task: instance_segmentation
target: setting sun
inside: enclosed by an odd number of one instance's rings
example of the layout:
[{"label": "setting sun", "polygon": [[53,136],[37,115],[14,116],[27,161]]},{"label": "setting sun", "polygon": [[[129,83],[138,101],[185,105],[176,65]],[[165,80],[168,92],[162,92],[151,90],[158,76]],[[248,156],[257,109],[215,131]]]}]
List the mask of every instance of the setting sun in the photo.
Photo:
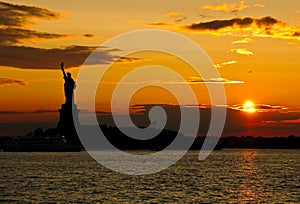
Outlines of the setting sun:
[{"label": "setting sun", "polygon": [[254,103],[251,101],[246,101],[243,106],[243,111],[248,113],[252,113],[256,112],[256,109]]}]

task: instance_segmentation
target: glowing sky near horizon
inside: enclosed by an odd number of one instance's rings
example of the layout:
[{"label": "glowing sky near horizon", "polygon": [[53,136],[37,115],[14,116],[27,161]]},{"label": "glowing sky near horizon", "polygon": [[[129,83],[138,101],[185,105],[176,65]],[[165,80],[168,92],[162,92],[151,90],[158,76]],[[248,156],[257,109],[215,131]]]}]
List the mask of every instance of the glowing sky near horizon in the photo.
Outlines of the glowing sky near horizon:
[{"label": "glowing sky near horizon", "polygon": [[[188,37],[204,49],[213,61],[220,74],[222,82],[243,82],[224,84],[229,108],[235,111],[242,111],[245,101],[252,100],[256,111],[251,115],[262,115],[256,124],[272,129],[269,125],[277,123],[287,125],[279,121],[297,121],[291,123],[290,134],[300,134],[300,96],[299,72],[300,64],[300,2],[291,0],[287,1],[259,1],[253,0],[241,1],[237,0],[227,1],[208,0],[202,1],[175,1],[171,0],[163,1],[124,1],[120,0],[104,1],[93,0],[81,1],[58,1],[17,0],[13,1],[3,1],[0,5],[2,12],[0,23],[0,97],[0,124],[47,121],[54,122],[58,119],[56,111],[64,101],[62,73],[59,69],[60,62],[64,61],[66,66],[75,78],[84,60],[93,49],[105,41],[123,33],[140,29],[158,28],[176,32]],[[180,73],[185,73],[185,67],[176,60],[169,57],[158,56],[153,54],[140,54],[132,55],[133,58],[147,59],[119,62],[120,69],[142,66],[151,63],[162,64],[168,66],[176,66]],[[174,98],[166,96],[162,97],[156,95],[164,95],[163,91],[159,94],[153,94],[153,90],[148,90],[150,94],[137,94],[132,103],[143,104],[152,103],[174,104]],[[195,93],[199,93],[198,98],[199,104],[211,104],[204,84],[191,84]],[[109,90],[99,97],[98,111],[106,111],[109,103]],[[118,52],[108,50],[102,53],[104,60],[111,60]],[[191,81],[200,76],[195,76],[193,72],[187,72],[185,78]],[[46,116],[35,111],[42,110],[50,114]],[[106,84],[108,90],[112,88],[110,84]],[[276,111],[281,114],[272,116]],[[263,130],[259,129],[260,133],[264,134]],[[289,134],[287,131],[281,134]]]}]

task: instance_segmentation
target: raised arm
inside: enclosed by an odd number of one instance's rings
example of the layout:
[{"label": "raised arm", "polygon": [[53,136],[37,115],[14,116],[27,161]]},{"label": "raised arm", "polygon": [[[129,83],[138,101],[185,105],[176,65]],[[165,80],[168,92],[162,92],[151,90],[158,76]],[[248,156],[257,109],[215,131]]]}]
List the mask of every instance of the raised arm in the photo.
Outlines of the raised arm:
[{"label": "raised arm", "polygon": [[64,63],[62,61],[61,65],[61,69],[63,73],[63,76],[66,77],[66,74],[64,68]]}]

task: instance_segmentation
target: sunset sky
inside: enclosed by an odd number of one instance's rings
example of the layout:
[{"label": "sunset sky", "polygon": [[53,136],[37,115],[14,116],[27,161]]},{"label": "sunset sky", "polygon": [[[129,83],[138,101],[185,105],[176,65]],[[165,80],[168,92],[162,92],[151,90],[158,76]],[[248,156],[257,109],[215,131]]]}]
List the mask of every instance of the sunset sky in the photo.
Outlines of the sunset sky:
[{"label": "sunset sky", "polygon": [[[0,2],[0,98],[0,136],[13,135],[23,135],[39,126],[46,128],[55,127],[59,117],[58,110],[64,101],[63,80],[60,65],[62,61],[75,80],[79,69],[91,52],[103,42],[123,33],[143,29],[163,29],[181,34],[194,41],[207,52],[220,74],[221,79],[202,79],[189,69],[187,65],[178,58],[162,53],[149,52],[133,54],[117,62],[103,84],[105,92],[97,94],[96,108],[104,122],[106,116],[110,111],[109,107],[112,91],[122,74],[141,66],[156,64],[171,67],[184,77],[197,95],[198,104],[193,104],[193,108],[200,108],[203,113],[201,120],[209,120],[210,102],[204,82],[223,83],[226,91],[227,101],[227,119],[223,135],[283,136],[300,135],[300,30],[300,2],[294,0],[280,1],[254,0],[240,1],[236,0],[228,1],[208,0],[200,1],[192,0],[182,1],[167,0],[163,1],[113,0],[109,1],[89,0],[58,1],[16,0]],[[160,104],[176,116],[177,102],[173,96],[161,89],[151,87],[136,94],[131,102],[133,115],[142,116],[152,104]],[[97,63],[106,64],[112,62],[118,54],[118,48],[112,47],[100,51],[101,60]],[[172,129],[177,123],[175,122],[168,127]],[[169,82],[181,86],[178,81]],[[202,130],[198,134],[204,134]]]}]

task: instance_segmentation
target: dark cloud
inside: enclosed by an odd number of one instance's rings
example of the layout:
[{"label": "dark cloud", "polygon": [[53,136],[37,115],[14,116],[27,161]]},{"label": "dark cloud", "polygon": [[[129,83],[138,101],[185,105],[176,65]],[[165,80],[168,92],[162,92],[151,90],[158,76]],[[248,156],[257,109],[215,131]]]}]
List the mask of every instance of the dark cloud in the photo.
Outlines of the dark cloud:
[{"label": "dark cloud", "polygon": [[31,30],[21,28],[3,27],[5,28],[0,28],[0,43],[3,44],[13,44],[18,43],[27,39],[53,39],[57,38],[66,37],[70,35],[57,34],[53,33],[42,32]]},{"label": "dark cloud", "polygon": [[151,22],[146,25],[150,25],[148,26],[162,27],[175,30],[176,31],[185,31],[193,33],[198,33],[218,35],[232,35],[237,36],[248,37],[252,36],[259,37],[269,37],[283,39],[295,39],[300,40],[300,27],[290,26],[282,21],[270,16],[266,16],[261,18],[248,17],[240,18],[236,18],[221,20],[216,20],[204,22],[194,23],[180,26],[176,24],[173,24],[161,22]]},{"label": "dark cloud", "polygon": [[146,60],[144,58],[136,57],[121,57],[121,58],[117,60],[117,62],[122,63],[129,63],[141,61]]},{"label": "dark cloud", "polygon": [[278,23],[282,23],[282,22],[272,17],[268,16],[266,17],[264,17],[260,19],[256,19],[256,23],[259,27],[263,27],[265,26],[267,27],[272,26]]},{"label": "dark cloud", "polygon": [[146,25],[155,26],[165,26],[169,24],[162,22],[151,22]]},{"label": "dark cloud", "polygon": [[181,18],[175,19],[175,23],[176,21],[178,23],[183,21],[187,19],[187,17],[183,17]]},{"label": "dark cloud", "polygon": [[217,20],[206,22],[194,23],[190,25],[186,26],[186,28],[193,30],[218,30],[223,28],[232,27],[237,27],[242,28],[249,27],[253,24],[255,24],[259,27],[267,27],[275,25],[273,24],[281,23],[280,21],[276,19],[269,16],[258,19],[250,17],[240,18],[235,18],[227,20]]},{"label": "dark cloud", "polygon": [[214,18],[214,16],[212,16],[204,14],[199,14],[199,18],[200,17],[204,19]]},{"label": "dark cloud", "polygon": [[57,48],[47,49],[30,47],[20,46],[6,46],[2,45],[4,46],[0,46],[0,66],[7,66],[19,68],[30,69],[59,69],[58,64],[62,61],[67,62],[68,67],[76,67],[81,66],[89,55],[94,51],[92,59],[88,61],[92,64],[106,64],[112,62],[115,56],[112,55],[111,52],[104,49],[99,49],[95,51],[96,47],[88,46],[70,46],[63,48]]},{"label": "dark cloud", "polygon": [[[62,61],[68,62],[68,67],[77,67],[81,65],[89,55],[93,52],[96,47],[88,46],[71,46],[56,48],[51,48],[49,49],[33,47],[21,46],[23,42],[33,39],[54,39],[71,36],[75,34],[66,34],[52,33],[33,30],[26,26],[32,24],[34,19],[53,20],[60,18],[60,14],[57,12],[51,11],[47,9],[32,6],[12,4],[13,3],[0,2],[0,10],[1,14],[0,19],[0,66],[4,66],[29,69],[51,69],[60,68],[56,65]],[[103,49],[96,51],[92,63],[99,64],[107,63],[112,61],[113,57],[110,53],[111,51]],[[89,38],[94,37],[94,34],[85,34],[80,36]]]},{"label": "dark cloud", "polygon": [[25,86],[26,84],[26,82],[21,80],[14,79],[4,78],[0,78],[0,86],[15,85],[20,85]]},{"label": "dark cloud", "polygon": [[53,19],[57,19],[61,16],[60,15],[59,13],[48,10],[48,9],[31,6],[23,5],[18,5],[4,2],[0,2],[0,11],[1,15],[0,20],[0,25],[7,26],[23,26],[28,24],[32,22],[28,20],[31,18],[38,18],[50,20]]},{"label": "dark cloud", "polygon": [[300,37],[300,32],[296,32],[292,35],[295,37]]},{"label": "dark cloud", "polygon": [[95,35],[93,34],[84,34],[84,37],[91,38],[95,37]]}]

